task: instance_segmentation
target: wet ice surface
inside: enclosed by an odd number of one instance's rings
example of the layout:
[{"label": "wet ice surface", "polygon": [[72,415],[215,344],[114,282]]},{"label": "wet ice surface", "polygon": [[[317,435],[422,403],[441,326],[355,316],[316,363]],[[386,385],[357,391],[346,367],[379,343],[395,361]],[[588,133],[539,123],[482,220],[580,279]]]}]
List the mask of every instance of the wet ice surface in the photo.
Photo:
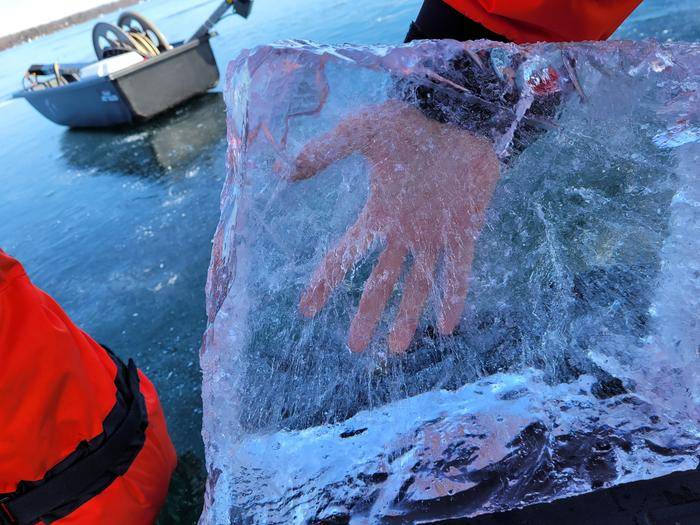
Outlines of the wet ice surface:
[{"label": "wet ice surface", "polygon": [[[209,479],[203,523],[408,522],[497,511],[696,467],[700,440],[698,370],[700,327],[697,316],[700,279],[697,164],[700,153],[697,89],[700,72],[700,46],[688,44],[625,43],[511,46],[485,43],[426,42],[412,47],[325,47],[293,42],[254,49],[230,65],[228,82],[229,172],[222,195],[222,214],[215,238],[207,292],[209,322],[202,351],[205,444]],[[364,353],[353,353],[352,324],[368,279],[391,245],[392,235],[409,240],[398,280]],[[355,240],[340,258],[350,271],[311,318],[299,312],[318,265],[362,214],[364,205],[386,189],[380,222],[359,222],[370,238],[365,258],[354,256],[363,241]],[[437,272],[430,272],[429,296],[406,354],[393,352],[392,334],[402,298],[410,293],[411,271],[431,250],[437,235]],[[304,180],[289,181],[294,169],[321,158],[307,144],[364,111],[363,119],[349,121],[372,130],[355,152]],[[470,284],[466,305],[453,335],[441,334],[441,315],[461,280]],[[470,277],[463,271],[449,288],[453,234],[459,247],[478,237]],[[473,166],[488,156],[498,157],[501,172],[491,196],[486,173]],[[437,209],[449,214],[445,225],[422,221]],[[412,193],[420,195],[414,214],[399,215]],[[488,205],[478,236],[479,202]],[[399,149],[414,134],[414,154]],[[488,153],[468,137],[488,139]]]}]

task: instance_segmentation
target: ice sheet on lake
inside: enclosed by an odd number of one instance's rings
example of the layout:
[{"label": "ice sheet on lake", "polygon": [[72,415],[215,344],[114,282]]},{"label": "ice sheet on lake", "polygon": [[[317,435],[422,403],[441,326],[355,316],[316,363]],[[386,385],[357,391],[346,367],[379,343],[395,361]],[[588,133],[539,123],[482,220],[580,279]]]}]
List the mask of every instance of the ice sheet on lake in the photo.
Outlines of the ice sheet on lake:
[{"label": "ice sheet on lake", "polygon": [[[624,42],[518,46],[479,41],[466,44],[446,41],[399,47],[319,46],[301,41],[256,48],[229,64],[227,89],[229,172],[221,197],[221,219],[215,236],[207,290],[208,327],[202,349],[205,447],[209,477],[202,523],[404,523],[497,511],[698,466],[700,435],[700,303],[700,120],[698,95],[700,45]],[[446,134],[467,132],[490,141],[502,168],[475,249],[466,307],[454,335],[439,335],[440,269],[407,354],[391,354],[387,341],[410,272],[411,254],[366,351],[354,354],[347,350],[348,333],[367,279],[387,241],[379,234],[313,319],[299,314],[299,301],[318,264],[356,220],[375,187],[369,144],[304,181],[290,182],[285,171],[308,142],[364,110],[380,120],[386,107],[422,112],[428,126],[445,126]],[[467,142],[452,141],[453,148],[434,148],[435,162],[466,160]],[[455,180],[456,188],[464,175],[425,172],[424,176]],[[428,149],[435,137],[419,136],[417,144]],[[474,195],[455,193],[457,203]]]}]

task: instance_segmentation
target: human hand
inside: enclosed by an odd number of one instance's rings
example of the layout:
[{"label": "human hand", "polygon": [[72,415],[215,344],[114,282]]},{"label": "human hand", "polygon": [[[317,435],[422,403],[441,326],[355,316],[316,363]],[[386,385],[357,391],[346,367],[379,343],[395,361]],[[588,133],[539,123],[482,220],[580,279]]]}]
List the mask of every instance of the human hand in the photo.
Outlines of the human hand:
[{"label": "human hand", "polygon": [[383,241],[384,249],[365,284],[358,309],[351,323],[348,344],[352,351],[360,352],[368,345],[400,275],[405,258],[410,254],[413,262],[405,284],[398,313],[390,333],[388,342],[391,353],[403,353],[409,346],[436,278],[436,270],[441,258],[444,265],[441,302],[437,322],[439,333],[450,335],[460,321],[468,290],[468,279],[474,254],[474,245],[482,226],[484,215],[499,175],[499,162],[490,141],[453,126],[428,119],[419,110],[402,102],[390,101],[343,122],[332,132],[306,146],[295,161],[291,175],[292,181],[310,177],[333,162],[355,151],[361,152],[370,161],[370,192],[367,202],[356,221],[319,265],[300,301],[299,308],[303,315],[313,317],[323,308],[333,290],[340,284],[351,267],[366,255],[375,239]]}]

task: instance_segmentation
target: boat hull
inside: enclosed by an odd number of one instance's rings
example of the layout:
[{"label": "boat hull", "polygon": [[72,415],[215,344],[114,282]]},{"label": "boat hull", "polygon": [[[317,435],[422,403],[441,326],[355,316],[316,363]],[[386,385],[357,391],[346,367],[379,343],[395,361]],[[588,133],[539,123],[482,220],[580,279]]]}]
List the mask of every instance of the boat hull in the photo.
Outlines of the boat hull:
[{"label": "boat hull", "polygon": [[47,118],[58,124],[75,128],[120,126],[146,120],[209,90],[218,83],[219,74],[208,36],[176,47],[157,56],[104,77],[97,77],[42,90],[17,92],[14,97],[23,97],[38,111]]}]

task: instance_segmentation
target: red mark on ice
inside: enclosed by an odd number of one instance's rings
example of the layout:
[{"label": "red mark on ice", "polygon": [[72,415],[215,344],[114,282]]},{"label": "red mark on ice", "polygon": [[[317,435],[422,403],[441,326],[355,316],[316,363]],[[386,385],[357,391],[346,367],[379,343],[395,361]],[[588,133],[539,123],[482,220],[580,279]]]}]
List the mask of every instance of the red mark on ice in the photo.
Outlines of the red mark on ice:
[{"label": "red mark on ice", "polygon": [[555,69],[551,66],[548,66],[547,68],[532,75],[528,80],[528,84],[534,93],[538,95],[543,95],[553,93],[559,91],[559,76]]}]

